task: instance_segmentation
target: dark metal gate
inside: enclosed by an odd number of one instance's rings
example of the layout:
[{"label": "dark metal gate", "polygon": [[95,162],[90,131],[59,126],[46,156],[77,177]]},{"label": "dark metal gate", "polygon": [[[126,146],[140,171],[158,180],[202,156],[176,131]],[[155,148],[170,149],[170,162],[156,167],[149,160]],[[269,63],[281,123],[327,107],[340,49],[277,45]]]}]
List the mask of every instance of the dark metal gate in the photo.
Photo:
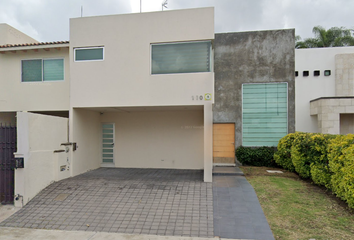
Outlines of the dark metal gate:
[{"label": "dark metal gate", "polygon": [[13,203],[14,187],[14,175],[15,161],[13,153],[16,152],[17,144],[16,127],[0,125],[0,201],[2,204]]}]

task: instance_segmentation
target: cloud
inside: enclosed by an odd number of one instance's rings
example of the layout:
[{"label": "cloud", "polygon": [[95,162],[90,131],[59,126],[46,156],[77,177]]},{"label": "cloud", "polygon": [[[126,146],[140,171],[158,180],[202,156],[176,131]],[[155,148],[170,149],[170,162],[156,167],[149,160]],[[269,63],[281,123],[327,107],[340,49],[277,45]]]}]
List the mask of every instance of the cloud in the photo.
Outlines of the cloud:
[{"label": "cloud", "polygon": [[[289,28],[296,28],[296,34],[305,37],[312,37],[312,27],[319,25],[328,28],[335,26],[343,26],[349,28],[354,28],[354,15],[352,11],[354,8],[354,0],[302,0],[300,1],[288,0],[179,0],[168,0],[168,10],[214,6],[215,10],[215,32],[234,32]],[[69,18],[80,17],[82,5],[84,16],[91,16],[139,12],[140,6],[140,0],[59,0],[0,0],[0,22],[8,23],[23,32],[40,41],[48,41],[69,40]],[[161,11],[162,0],[142,0],[142,12],[155,11]]]},{"label": "cloud", "polygon": [[84,16],[88,16],[114,14],[129,13],[131,12],[130,1],[96,0],[63,0],[59,1],[55,0],[0,0],[0,22],[7,23],[36,39],[40,41],[52,41],[69,40],[69,19],[81,16],[81,6],[83,6],[83,10]]}]

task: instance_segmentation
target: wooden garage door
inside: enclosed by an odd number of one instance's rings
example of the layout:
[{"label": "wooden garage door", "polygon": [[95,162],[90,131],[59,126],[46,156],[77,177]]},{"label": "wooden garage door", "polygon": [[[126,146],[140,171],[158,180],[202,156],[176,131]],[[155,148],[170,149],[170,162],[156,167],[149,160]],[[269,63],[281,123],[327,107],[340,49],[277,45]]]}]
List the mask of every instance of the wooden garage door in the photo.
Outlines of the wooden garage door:
[{"label": "wooden garage door", "polygon": [[213,127],[213,162],[215,163],[234,164],[235,162],[235,126],[233,123],[227,124],[214,124]]}]

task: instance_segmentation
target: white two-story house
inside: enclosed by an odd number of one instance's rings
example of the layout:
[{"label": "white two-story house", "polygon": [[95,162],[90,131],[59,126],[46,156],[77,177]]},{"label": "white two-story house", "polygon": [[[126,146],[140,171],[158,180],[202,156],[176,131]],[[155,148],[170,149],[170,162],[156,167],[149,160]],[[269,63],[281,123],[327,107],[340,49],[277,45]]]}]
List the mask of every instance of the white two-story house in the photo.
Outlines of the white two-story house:
[{"label": "white two-story house", "polygon": [[[40,43],[6,24],[0,24],[0,122],[4,125],[17,125],[17,150],[15,157],[24,159],[24,168],[20,168],[15,171],[15,195],[22,196],[25,204],[50,182],[73,176],[101,167],[200,169],[204,170],[204,181],[212,182],[212,132],[213,122],[212,107],[214,100],[213,45],[214,35],[214,8],[185,10],[77,18],[70,20],[70,41],[60,42]],[[44,115],[60,117],[64,120],[40,116]]]},{"label": "white two-story house", "polygon": [[73,152],[72,176],[100,167],[155,168],[204,169],[204,181],[212,181],[212,109],[214,90],[213,55],[214,23],[213,8],[105,16],[70,19],[70,46],[69,51],[70,73],[70,142],[77,143],[77,150]]}]

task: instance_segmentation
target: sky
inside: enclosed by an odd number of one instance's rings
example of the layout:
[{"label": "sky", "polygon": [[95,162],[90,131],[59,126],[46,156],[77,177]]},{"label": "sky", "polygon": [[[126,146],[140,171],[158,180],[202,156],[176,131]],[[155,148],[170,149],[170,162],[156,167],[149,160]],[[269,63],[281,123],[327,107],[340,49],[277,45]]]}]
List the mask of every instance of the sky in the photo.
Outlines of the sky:
[{"label": "sky", "polygon": [[[354,28],[354,0],[168,0],[167,7],[164,11],[193,8],[206,7],[215,7],[215,32],[234,32],[279,29],[295,28],[296,34],[304,38],[313,37],[312,28],[319,25],[327,29],[334,26],[339,27]],[[0,0],[0,23],[6,23],[14,27],[39,41],[58,41],[69,40],[69,18],[76,18],[81,16],[81,6],[83,9],[83,17],[91,16],[117,14],[136,13],[140,12],[140,1],[142,2],[142,12],[161,11],[163,0],[4,0]]]}]

